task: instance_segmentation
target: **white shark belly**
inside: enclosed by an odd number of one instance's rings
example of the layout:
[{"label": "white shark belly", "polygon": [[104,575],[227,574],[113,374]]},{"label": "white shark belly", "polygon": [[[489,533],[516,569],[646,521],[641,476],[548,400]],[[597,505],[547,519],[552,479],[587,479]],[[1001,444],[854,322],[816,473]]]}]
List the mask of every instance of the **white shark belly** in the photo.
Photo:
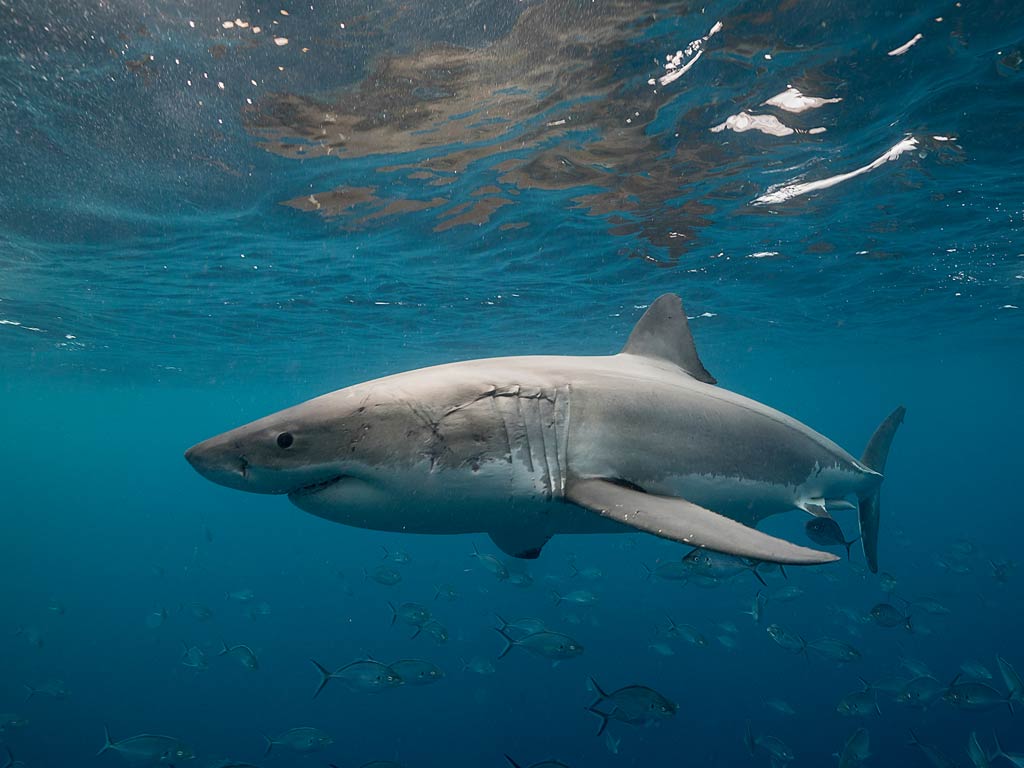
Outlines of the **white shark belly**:
[{"label": "white shark belly", "polygon": [[490,461],[473,468],[451,468],[434,472],[427,461],[398,472],[389,472],[385,481],[349,477],[316,492],[290,495],[291,501],[303,511],[334,522],[374,530],[430,534],[484,533],[526,527],[552,535],[558,533],[603,533],[629,531],[626,527],[604,519],[550,494],[543,479],[521,462]]}]

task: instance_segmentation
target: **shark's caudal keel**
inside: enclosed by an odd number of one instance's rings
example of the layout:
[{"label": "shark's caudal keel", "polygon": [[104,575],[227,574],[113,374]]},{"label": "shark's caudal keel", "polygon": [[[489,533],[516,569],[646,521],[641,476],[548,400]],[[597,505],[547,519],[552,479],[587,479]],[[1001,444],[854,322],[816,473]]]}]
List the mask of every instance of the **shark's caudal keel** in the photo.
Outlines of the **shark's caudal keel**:
[{"label": "shark's caudal keel", "polygon": [[699,360],[679,298],[669,293],[654,302],[636,326],[621,354],[605,357],[523,357],[474,360],[410,371],[338,390],[201,442],[186,452],[186,459],[209,480],[238,490],[285,495],[299,508],[329,520],[366,528],[423,533],[488,532],[503,551],[519,557],[536,557],[550,536],[561,533],[606,533],[640,530],[680,542],[764,561],[805,564],[827,562],[838,558],[764,534],[754,527],[762,518],[796,508],[818,516],[859,503],[861,533],[869,568],[876,570],[881,472],[904,409],[898,409],[879,427],[859,461],[826,438],[778,411],[719,387]]}]

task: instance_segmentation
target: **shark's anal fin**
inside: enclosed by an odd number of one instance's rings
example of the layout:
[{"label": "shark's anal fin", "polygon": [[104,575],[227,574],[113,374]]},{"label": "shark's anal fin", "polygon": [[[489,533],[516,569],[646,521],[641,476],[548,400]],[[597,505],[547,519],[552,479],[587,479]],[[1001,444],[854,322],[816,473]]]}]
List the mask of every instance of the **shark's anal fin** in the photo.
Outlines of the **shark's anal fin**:
[{"label": "shark's anal fin", "polygon": [[658,496],[601,479],[573,480],[567,487],[565,496],[567,500],[631,527],[668,539],[733,555],[782,564],[819,564],[839,560],[835,555],[799,546],[769,535],[681,498]]},{"label": "shark's anal fin", "polygon": [[550,538],[549,534],[527,527],[516,529],[504,529],[497,531],[493,531],[488,534],[495,545],[506,554],[519,559],[537,559],[543,547]]}]

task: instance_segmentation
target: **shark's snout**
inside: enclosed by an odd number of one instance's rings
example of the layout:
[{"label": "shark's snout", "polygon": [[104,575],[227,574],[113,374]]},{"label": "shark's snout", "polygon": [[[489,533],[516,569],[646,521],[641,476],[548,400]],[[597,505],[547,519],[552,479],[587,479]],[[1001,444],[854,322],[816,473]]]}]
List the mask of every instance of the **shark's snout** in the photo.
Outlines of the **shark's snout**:
[{"label": "shark's snout", "polygon": [[212,438],[195,445],[186,450],[184,456],[196,471],[213,482],[237,489],[247,490],[248,470],[248,463],[236,445],[216,438]]}]

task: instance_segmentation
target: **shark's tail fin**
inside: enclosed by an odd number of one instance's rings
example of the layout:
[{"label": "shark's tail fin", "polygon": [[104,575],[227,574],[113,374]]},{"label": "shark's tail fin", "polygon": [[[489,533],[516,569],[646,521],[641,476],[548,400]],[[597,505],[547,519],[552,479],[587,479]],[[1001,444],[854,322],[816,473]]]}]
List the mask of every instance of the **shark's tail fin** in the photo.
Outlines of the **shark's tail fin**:
[{"label": "shark's tail fin", "polygon": [[[878,573],[877,551],[880,516],[880,483],[873,491],[859,499],[859,522],[863,549],[868,566],[872,573]],[[883,473],[892,440],[897,429],[904,419],[905,408],[900,406],[888,416],[876,430],[865,449],[860,463],[879,474]]]}]

